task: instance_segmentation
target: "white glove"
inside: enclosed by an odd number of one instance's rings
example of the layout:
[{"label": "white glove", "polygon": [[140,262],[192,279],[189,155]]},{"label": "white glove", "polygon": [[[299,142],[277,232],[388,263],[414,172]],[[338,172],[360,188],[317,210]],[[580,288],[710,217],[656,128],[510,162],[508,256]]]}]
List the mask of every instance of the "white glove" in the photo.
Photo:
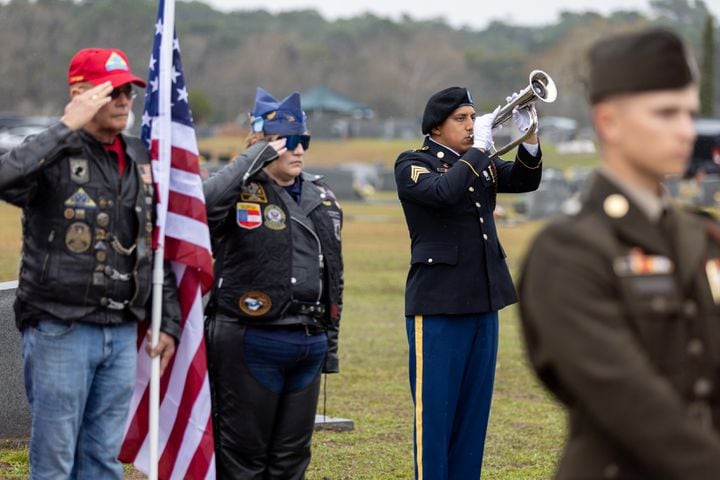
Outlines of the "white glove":
[{"label": "white glove", "polygon": [[493,123],[501,107],[499,106],[491,113],[485,114],[475,118],[473,136],[473,147],[486,151],[492,148],[494,145],[492,134]]},{"label": "white glove", "polygon": [[[526,133],[532,123],[530,110],[535,111],[535,105],[532,101],[528,106],[522,109],[515,107],[512,113],[512,120],[517,129],[522,133]],[[506,98],[506,102],[509,103],[519,96],[517,92]],[[536,125],[535,134],[537,131],[537,127]]]}]

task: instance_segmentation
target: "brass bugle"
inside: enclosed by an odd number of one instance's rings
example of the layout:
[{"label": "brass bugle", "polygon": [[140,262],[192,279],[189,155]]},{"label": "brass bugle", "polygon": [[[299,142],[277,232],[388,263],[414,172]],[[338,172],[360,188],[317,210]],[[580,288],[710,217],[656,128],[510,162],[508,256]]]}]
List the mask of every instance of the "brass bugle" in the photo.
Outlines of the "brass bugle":
[{"label": "brass bugle", "polygon": [[493,158],[508,152],[524,141],[535,132],[538,122],[537,114],[535,110],[530,107],[531,103],[537,100],[547,103],[553,103],[557,98],[557,88],[555,83],[547,73],[541,70],[533,70],[529,76],[528,86],[521,90],[516,98],[505,105],[501,108],[493,122],[493,128],[500,126],[512,119],[512,113],[515,107],[519,109],[527,109],[531,117],[531,124],[526,133],[519,138],[493,151],[489,157]]}]

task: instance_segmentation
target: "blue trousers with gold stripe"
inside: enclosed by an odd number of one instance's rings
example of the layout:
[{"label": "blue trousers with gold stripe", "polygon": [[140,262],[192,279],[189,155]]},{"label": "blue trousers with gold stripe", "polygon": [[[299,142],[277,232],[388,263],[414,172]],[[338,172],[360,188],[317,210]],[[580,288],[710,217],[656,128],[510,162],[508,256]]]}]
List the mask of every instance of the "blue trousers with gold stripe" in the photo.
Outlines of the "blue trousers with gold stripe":
[{"label": "blue trousers with gold stripe", "polygon": [[464,480],[480,478],[485,439],[492,397],[498,340],[498,312],[481,314],[444,316],[425,316],[405,317],[409,346],[409,372],[411,391],[415,406],[415,478],[421,480]]}]

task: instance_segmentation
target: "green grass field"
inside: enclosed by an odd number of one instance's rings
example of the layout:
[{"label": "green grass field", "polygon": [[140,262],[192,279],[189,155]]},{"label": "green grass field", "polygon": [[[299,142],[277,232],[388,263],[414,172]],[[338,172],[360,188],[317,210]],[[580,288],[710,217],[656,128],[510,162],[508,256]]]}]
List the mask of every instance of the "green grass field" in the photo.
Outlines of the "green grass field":
[{"label": "green grass field", "polygon": [[[346,433],[321,431],[314,436],[313,461],[307,476],[308,480],[373,479],[407,479],[412,477],[412,425],[413,413],[407,378],[407,344],[404,331],[403,292],[409,257],[409,240],[399,204],[379,204],[345,203],[344,251],[346,266],[346,284],[345,307],[341,331],[341,374],[327,377],[327,415],[353,419],[356,430]],[[551,476],[564,433],[564,416],[538,385],[526,366],[515,307],[501,311],[501,334],[499,362],[485,458],[484,479],[543,479]],[[0,281],[14,280],[17,267],[20,231],[18,209],[0,203],[0,218],[2,222]],[[539,223],[528,223],[501,229],[500,233],[509,255],[511,269],[515,271],[529,241],[539,227]],[[27,478],[26,451],[7,445],[0,450],[0,478]]]}]

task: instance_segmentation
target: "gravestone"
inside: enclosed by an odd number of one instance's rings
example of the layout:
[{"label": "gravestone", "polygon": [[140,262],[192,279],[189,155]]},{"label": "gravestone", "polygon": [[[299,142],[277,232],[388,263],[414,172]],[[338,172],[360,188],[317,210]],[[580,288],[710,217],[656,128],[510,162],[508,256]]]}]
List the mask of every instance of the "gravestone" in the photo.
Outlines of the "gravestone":
[{"label": "gravestone", "polygon": [[2,325],[0,329],[0,377],[3,383],[0,394],[0,439],[4,440],[13,439],[29,439],[30,427],[30,410],[25,394],[23,376],[23,364],[21,356],[21,336],[15,325],[13,307],[17,282],[0,283],[0,321]]},{"label": "gravestone", "polygon": [[355,177],[352,171],[348,171],[342,170],[336,167],[314,167],[308,166],[306,170],[308,174],[322,175],[324,183],[328,185],[338,200],[359,200],[361,197],[356,190]]},{"label": "gravestone", "polygon": [[542,219],[556,214],[562,211],[563,203],[571,197],[572,193],[570,186],[565,180],[562,172],[556,169],[548,168],[543,173],[542,180],[537,190],[524,195],[523,200],[523,209],[528,219]]}]

